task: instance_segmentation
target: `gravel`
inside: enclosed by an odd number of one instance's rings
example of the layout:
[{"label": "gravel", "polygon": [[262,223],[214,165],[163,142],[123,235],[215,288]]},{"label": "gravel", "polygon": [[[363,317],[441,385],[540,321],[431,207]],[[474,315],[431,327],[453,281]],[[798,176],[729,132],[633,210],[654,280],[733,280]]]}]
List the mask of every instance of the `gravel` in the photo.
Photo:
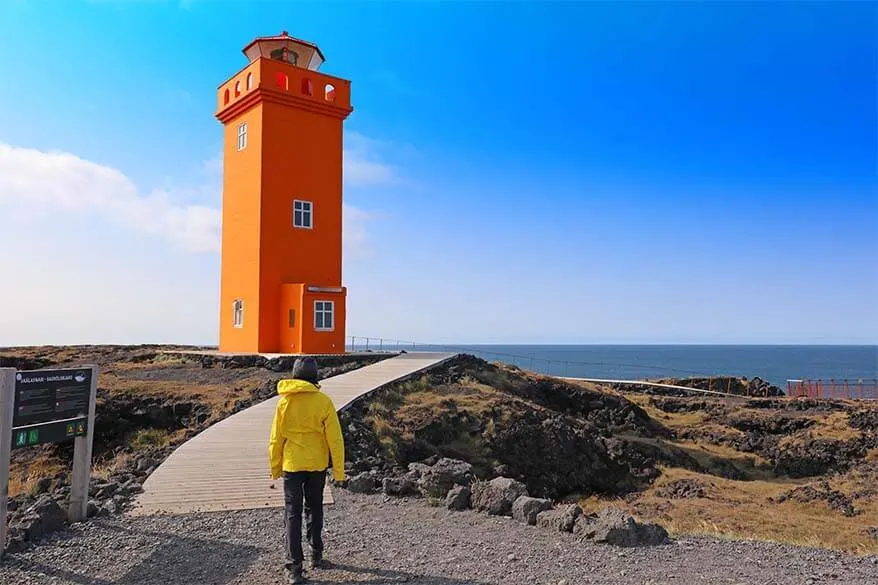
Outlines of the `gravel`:
[{"label": "gravel", "polygon": [[[508,518],[428,506],[423,499],[389,499],[381,495],[363,495],[335,489],[336,504],[326,507],[326,558],[334,565],[329,570],[309,573],[311,583],[409,583],[441,585],[531,583],[536,584],[681,584],[777,585],[788,584],[878,584],[878,557],[856,557],[829,551],[768,543],[687,537],[663,546],[627,549],[585,542],[575,535],[525,525]],[[0,583],[20,585],[38,584],[105,585],[138,584],[174,585],[279,584],[286,583],[283,569],[282,512],[278,509],[177,516],[95,519],[55,534],[25,552],[8,555],[0,571]]]}]

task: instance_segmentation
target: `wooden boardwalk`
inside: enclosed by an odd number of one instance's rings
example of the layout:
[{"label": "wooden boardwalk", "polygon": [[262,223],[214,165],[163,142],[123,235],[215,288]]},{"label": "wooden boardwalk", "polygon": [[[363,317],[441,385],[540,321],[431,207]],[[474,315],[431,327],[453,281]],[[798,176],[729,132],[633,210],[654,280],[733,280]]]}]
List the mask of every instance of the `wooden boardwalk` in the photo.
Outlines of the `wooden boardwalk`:
[{"label": "wooden boardwalk", "polygon": [[[270,480],[268,457],[268,440],[278,397],[276,396],[212,425],[176,449],[149,477],[130,514],[141,515],[166,513],[179,514],[283,506],[282,480]],[[453,353],[407,353],[321,381],[320,386],[332,399],[337,409],[341,410],[355,399],[381,386],[434,366],[453,357]],[[331,493],[327,484],[323,501],[332,503]]]}]

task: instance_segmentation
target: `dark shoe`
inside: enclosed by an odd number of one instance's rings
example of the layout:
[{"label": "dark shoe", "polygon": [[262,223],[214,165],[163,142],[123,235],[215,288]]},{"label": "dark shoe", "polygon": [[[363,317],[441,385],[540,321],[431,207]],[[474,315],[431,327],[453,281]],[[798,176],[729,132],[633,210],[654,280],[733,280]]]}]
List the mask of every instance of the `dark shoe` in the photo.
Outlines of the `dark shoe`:
[{"label": "dark shoe", "polygon": [[298,585],[306,583],[306,580],[303,574],[303,568],[301,564],[293,565],[290,569],[289,577],[289,581],[291,584]]},{"label": "dark shoe", "polygon": [[310,567],[313,569],[325,569],[329,568],[329,562],[322,558],[322,554],[312,554],[311,559]]}]

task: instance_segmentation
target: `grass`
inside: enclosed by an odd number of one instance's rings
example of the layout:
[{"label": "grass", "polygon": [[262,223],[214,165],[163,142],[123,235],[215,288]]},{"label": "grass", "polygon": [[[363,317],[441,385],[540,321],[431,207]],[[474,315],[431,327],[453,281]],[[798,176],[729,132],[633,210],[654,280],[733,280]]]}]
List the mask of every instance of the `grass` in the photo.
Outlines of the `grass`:
[{"label": "grass", "polygon": [[166,430],[162,429],[141,429],[134,434],[129,441],[129,448],[135,452],[145,451],[156,448],[162,448],[169,445],[171,442],[173,434]]},{"label": "grass", "polygon": [[[586,511],[594,511],[607,505],[615,505],[643,520],[659,522],[675,535],[697,534],[732,539],[758,539],[805,546],[821,547],[862,555],[878,553],[878,542],[868,535],[867,529],[878,525],[878,449],[871,450],[861,465],[842,475],[794,480],[774,475],[769,461],[755,454],[741,452],[729,446],[710,442],[712,436],[729,438],[746,434],[728,425],[729,420],[756,419],[778,416],[776,411],[746,408],[746,401],[739,399],[715,399],[710,402],[724,406],[713,414],[703,411],[671,413],[659,409],[648,395],[623,393],[625,397],[643,408],[650,416],[678,434],[699,439],[667,441],[666,446],[682,449],[708,471],[717,463],[731,463],[746,475],[748,481],[738,481],[675,467],[661,466],[662,476],[646,490],[623,499],[592,496],[581,502]],[[817,415],[809,413],[791,414],[816,421],[811,426],[780,438],[780,445],[790,445],[808,439],[829,439],[843,441],[860,438],[862,434],[850,426],[846,412],[830,412]],[[831,489],[839,491],[850,499],[858,514],[848,518],[824,501],[798,502],[793,500],[773,501],[798,486],[827,480]],[[669,482],[680,479],[695,479],[707,488],[707,496],[703,498],[669,499],[656,492]]]},{"label": "grass", "polygon": [[69,468],[60,461],[55,458],[42,453],[40,456],[25,464],[13,464],[10,469],[10,477],[8,485],[9,496],[14,497],[24,492],[33,495],[41,478],[53,477],[62,472],[70,472]]},{"label": "grass", "polygon": [[[805,546],[824,547],[861,555],[878,553],[878,543],[868,537],[866,530],[873,525],[878,517],[878,501],[855,503],[861,514],[847,518],[824,502],[801,503],[789,500],[780,504],[771,500],[808,481],[734,481],[675,468],[663,468],[661,478],[648,490],[629,500],[592,497],[580,502],[586,511],[595,511],[609,504],[624,509],[641,520],[660,522],[672,535],[706,535],[737,539],[758,539]],[[675,479],[697,479],[707,486],[707,497],[675,500],[657,496],[655,491]],[[833,488],[844,487],[842,481]]]},{"label": "grass", "polygon": [[812,417],[817,423],[807,429],[812,437],[816,439],[826,439],[847,440],[859,438],[862,433],[849,425],[849,418],[847,413],[843,412],[836,412],[820,417]]}]

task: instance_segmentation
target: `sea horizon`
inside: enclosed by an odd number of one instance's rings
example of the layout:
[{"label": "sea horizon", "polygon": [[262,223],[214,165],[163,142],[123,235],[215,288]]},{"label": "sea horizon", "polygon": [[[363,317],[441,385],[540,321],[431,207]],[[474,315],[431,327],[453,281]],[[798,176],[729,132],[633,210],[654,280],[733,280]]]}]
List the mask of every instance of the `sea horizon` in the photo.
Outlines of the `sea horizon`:
[{"label": "sea horizon", "polygon": [[[644,343],[634,344],[560,344],[538,343],[526,344],[442,343],[397,345],[384,339],[380,345],[370,341],[369,349],[403,349],[407,351],[442,350],[470,353],[488,361],[499,361],[537,372],[558,376],[609,379],[640,379],[729,376],[752,378],[758,377],[784,389],[788,380],[804,379],[847,380],[878,379],[878,344],[699,344],[691,343],[657,344]],[[357,337],[356,349],[365,349]]]}]

